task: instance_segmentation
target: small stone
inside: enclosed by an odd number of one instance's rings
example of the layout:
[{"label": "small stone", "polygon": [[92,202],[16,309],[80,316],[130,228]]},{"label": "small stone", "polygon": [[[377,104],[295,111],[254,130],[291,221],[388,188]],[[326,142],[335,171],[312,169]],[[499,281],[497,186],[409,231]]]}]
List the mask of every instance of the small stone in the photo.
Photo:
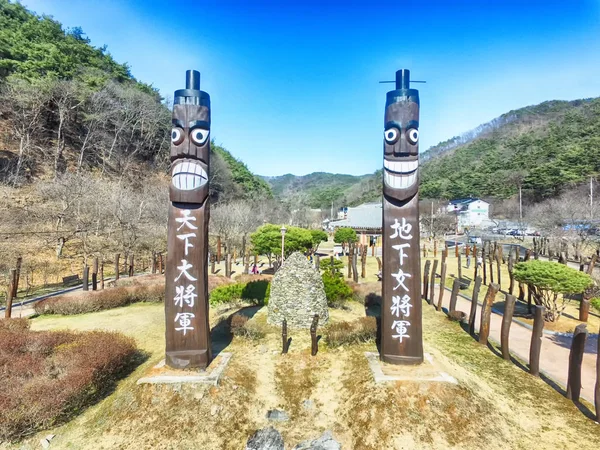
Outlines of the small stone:
[{"label": "small stone", "polygon": [[45,438],[40,440],[40,445],[41,443],[42,448],[47,449],[50,447],[50,442],[46,439]]},{"label": "small stone", "polygon": [[288,414],[284,411],[275,409],[273,410],[269,410],[266,416],[268,420],[277,421],[286,421],[290,420]]},{"label": "small stone", "polygon": [[194,393],[194,399],[199,400],[201,400],[204,396],[204,391],[198,391]]},{"label": "small stone", "polygon": [[280,433],[272,427],[268,427],[257,431],[248,439],[245,450],[284,450],[284,442]]},{"label": "small stone", "polygon": [[314,403],[312,400],[308,399],[303,401],[303,406],[304,408],[309,410],[313,408],[314,407]]},{"label": "small stone", "polygon": [[211,416],[215,416],[218,412],[220,408],[219,407],[219,406],[213,404],[211,407],[211,412],[210,410]]},{"label": "small stone", "polygon": [[333,437],[332,432],[328,430],[329,431],[324,432],[322,436],[317,439],[313,440],[308,440],[301,443],[296,446],[293,450],[341,450],[341,446]]}]

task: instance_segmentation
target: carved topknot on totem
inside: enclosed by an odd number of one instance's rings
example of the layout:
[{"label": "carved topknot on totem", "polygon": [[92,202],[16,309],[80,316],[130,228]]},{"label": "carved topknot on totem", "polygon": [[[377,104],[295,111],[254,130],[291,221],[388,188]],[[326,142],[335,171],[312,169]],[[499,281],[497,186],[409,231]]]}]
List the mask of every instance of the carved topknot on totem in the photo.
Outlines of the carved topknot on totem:
[{"label": "carved topknot on totem", "polygon": [[327,324],[329,317],[327,303],[323,284],[320,274],[301,253],[297,252],[289,256],[284,262],[282,266],[276,273],[272,281],[268,307],[268,324],[280,325],[285,318],[289,326],[299,328],[310,328],[314,315],[319,315],[319,325]]}]

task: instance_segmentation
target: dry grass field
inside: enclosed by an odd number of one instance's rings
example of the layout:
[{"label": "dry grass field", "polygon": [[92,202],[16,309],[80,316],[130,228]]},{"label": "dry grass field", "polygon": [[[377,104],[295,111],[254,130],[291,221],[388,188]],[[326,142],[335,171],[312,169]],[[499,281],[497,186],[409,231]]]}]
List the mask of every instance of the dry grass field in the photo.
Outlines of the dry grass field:
[{"label": "dry grass field", "polygon": [[[317,357],[310,357],[309,332],[291,330],[292,341],[289,354],[281,355],[281,331],[266,325],[266,308],[237,306],[210,310],[215,349],[232,352],[233,356],[219,386],[139,386],[135,383],[163,358],[164,346],[164,314],[162,305],[142,303],[121,308],[75,316],[43,316],[32,320],[32,329],[117,330],[134,338],[138,347],[149,353],[149,360],[119,384],[115,392],[69,423],[12,446],[5,444],[0,448],[39,449],[39,439],[49,433],[57,434],[50,447],[60,449],[241,449],[254,430],[270,425],[265,416],[269,409],[282,408],[290,415],[290,421],[274,423],[290,449],[300,441],[316,437],[329,428],[345,449],[422,449],[433,448],[490,449],[525,448],[550,449],[562,448],[595,449],[600,445],[600,427],[582,414],[574,405],[542,381],[531,376],[479,345],[456,324],[429,308],[424,308],[424,347],[443,369],[458,380],[458,385],[429,382],[398,382],[382,385],[374,383],[363,352],[377,350],[374,343],[328,349],[322,339]],[[227,317],[240,310],[266,331],[266,338],[256,341],[230,336],[221,326]],[[364,305],[352,301],[346,310],[332,310],[331,321],[354,320],[365,315]],[[360,292],[376,291],[379,283],[361,284]]]}]

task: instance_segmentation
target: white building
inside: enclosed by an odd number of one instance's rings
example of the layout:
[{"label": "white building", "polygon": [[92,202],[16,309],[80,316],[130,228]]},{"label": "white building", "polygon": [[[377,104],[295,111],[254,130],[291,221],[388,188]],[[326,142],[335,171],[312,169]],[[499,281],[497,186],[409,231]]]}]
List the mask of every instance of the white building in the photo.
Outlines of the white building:
[{"label": "white building", "polygon": [[467,198],[465,199],[458,199],[450,201],[446,209],[449,214],[456,214],[458,227],[461,231],[466,227],[479,227],[489,222],[489,203],[477,198]]}]

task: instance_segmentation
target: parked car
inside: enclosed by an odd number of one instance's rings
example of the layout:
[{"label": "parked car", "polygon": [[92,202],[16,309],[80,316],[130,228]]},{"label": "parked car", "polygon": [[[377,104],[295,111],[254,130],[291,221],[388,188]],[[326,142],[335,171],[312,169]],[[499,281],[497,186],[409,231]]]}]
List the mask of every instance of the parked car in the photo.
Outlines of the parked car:
[{"label": "parked car", "polygon": [[468,241],[469,244],[482,244],[482,238],[479,236],[469,236]]}]

